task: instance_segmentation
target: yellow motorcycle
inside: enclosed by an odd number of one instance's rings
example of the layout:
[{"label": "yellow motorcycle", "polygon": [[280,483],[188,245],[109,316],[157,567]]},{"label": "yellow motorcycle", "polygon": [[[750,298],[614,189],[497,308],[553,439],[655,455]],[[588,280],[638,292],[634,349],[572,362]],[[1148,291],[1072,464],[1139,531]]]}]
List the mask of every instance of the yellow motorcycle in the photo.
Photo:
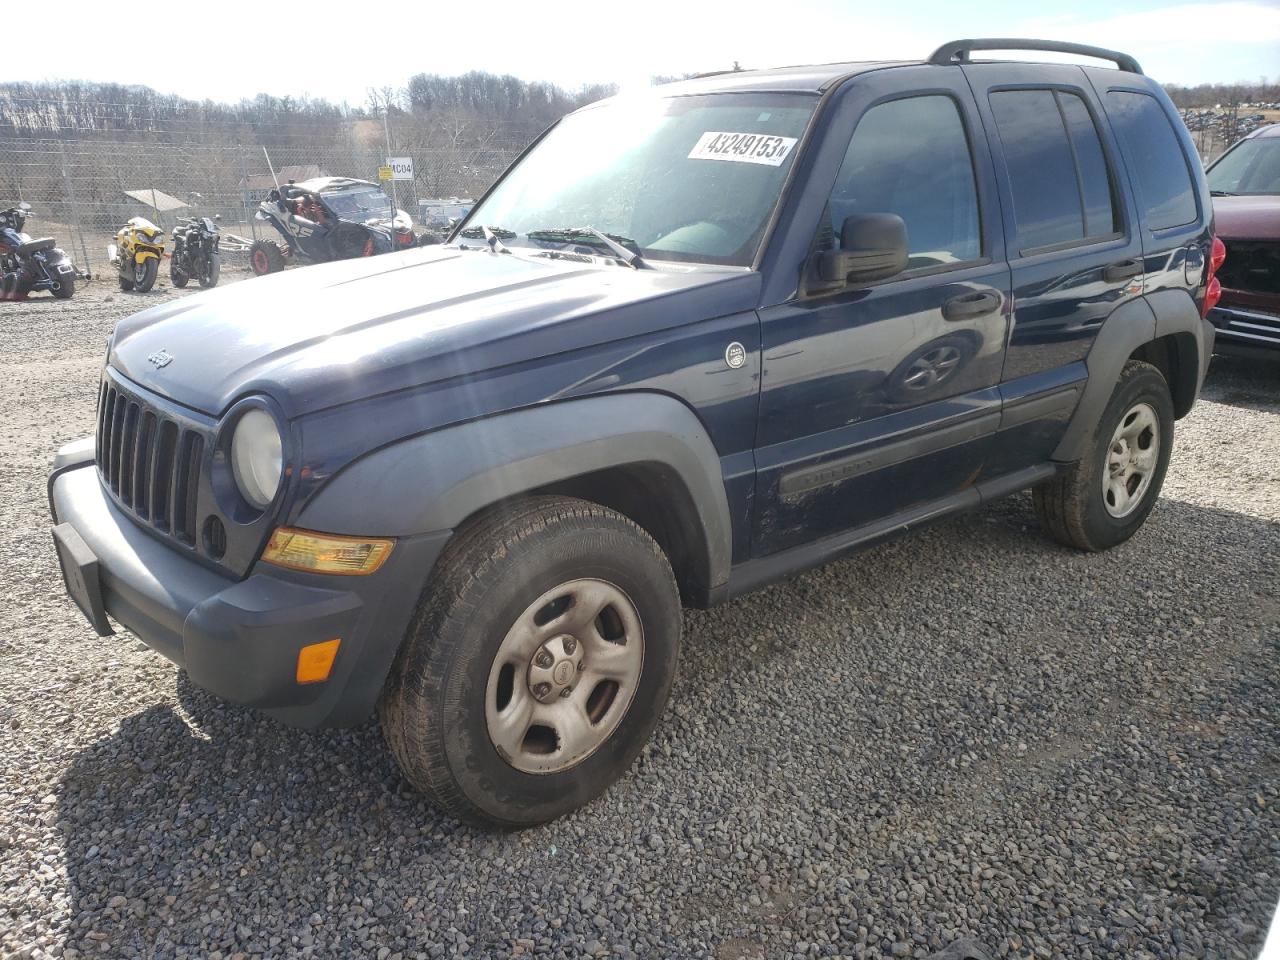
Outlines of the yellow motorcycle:
[{"label": "yellow motorcycle", "polygon": [[152,289],[158,275],[159,265],[164,253],[165,236],[159,227],[142,217],[133,217],[117,232],[116,243],[110,246],[110,260],[118,266],[120,289],[126,291],[146,292]]}]

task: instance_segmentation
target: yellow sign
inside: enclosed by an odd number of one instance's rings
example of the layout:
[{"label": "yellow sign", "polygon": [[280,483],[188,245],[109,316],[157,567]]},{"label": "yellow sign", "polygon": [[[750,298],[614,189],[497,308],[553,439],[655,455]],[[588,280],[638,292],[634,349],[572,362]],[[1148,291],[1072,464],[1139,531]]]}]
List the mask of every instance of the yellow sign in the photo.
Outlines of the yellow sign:
[{"label": "yellow sign", "polygon": [[378,169],[378,179],[381,181],[389,181],[393,179],[394,173],[392,166],[380,166]]}]

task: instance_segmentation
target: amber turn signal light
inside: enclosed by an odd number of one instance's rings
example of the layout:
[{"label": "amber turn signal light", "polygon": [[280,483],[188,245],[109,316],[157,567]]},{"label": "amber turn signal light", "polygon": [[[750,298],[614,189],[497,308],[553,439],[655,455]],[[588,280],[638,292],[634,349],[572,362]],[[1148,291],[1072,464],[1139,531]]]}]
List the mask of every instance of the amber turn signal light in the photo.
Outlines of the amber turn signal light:
[{"label": "amber turn signal light", "polygon": [[327,641],[310,644],[302,648],[299,652],[296,670],[296,680],[298,684],[321,682],[328,679],[341,642],[340,637]]},{"label": "amber turn signal light", "polygon": [[262,556],[263,561],[283,567],[317,573],[345,575],[368,575],[380,568],[390,554],[395,543],[394,539],[349,537],[280,527],[274,531]]}]

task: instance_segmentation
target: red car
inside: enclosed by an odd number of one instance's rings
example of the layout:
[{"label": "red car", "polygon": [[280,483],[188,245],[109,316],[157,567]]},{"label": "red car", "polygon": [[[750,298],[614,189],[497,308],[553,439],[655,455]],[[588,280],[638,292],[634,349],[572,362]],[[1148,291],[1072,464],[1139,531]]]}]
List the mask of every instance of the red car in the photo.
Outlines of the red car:
[{"label": "red car", "polygon": [[1217,234],[1227,245],[1227,259],[1217,275],[1223,288],[1219,306],[1208,315],[1217,329],[1216,352],[1269,356],[1280,361],[1280,123],[1258,129],[1236,143],[1207,169],[1207,178],[1212,193]]}]

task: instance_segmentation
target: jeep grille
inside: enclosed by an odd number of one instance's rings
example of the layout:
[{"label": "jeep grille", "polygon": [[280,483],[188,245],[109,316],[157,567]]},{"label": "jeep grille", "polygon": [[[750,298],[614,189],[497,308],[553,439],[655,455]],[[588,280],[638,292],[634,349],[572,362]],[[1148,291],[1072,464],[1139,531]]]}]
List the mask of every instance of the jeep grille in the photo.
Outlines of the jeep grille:
[{"label": "jeep grille", "polygon": [[142,398],[128,394],[105,376],[99,399],[96,445],[96,462],[101,479],[121,505],[133,513],[140,520],[186,544],[194,546],[197,527],[197,494],[205,445],[205,437]]}]

